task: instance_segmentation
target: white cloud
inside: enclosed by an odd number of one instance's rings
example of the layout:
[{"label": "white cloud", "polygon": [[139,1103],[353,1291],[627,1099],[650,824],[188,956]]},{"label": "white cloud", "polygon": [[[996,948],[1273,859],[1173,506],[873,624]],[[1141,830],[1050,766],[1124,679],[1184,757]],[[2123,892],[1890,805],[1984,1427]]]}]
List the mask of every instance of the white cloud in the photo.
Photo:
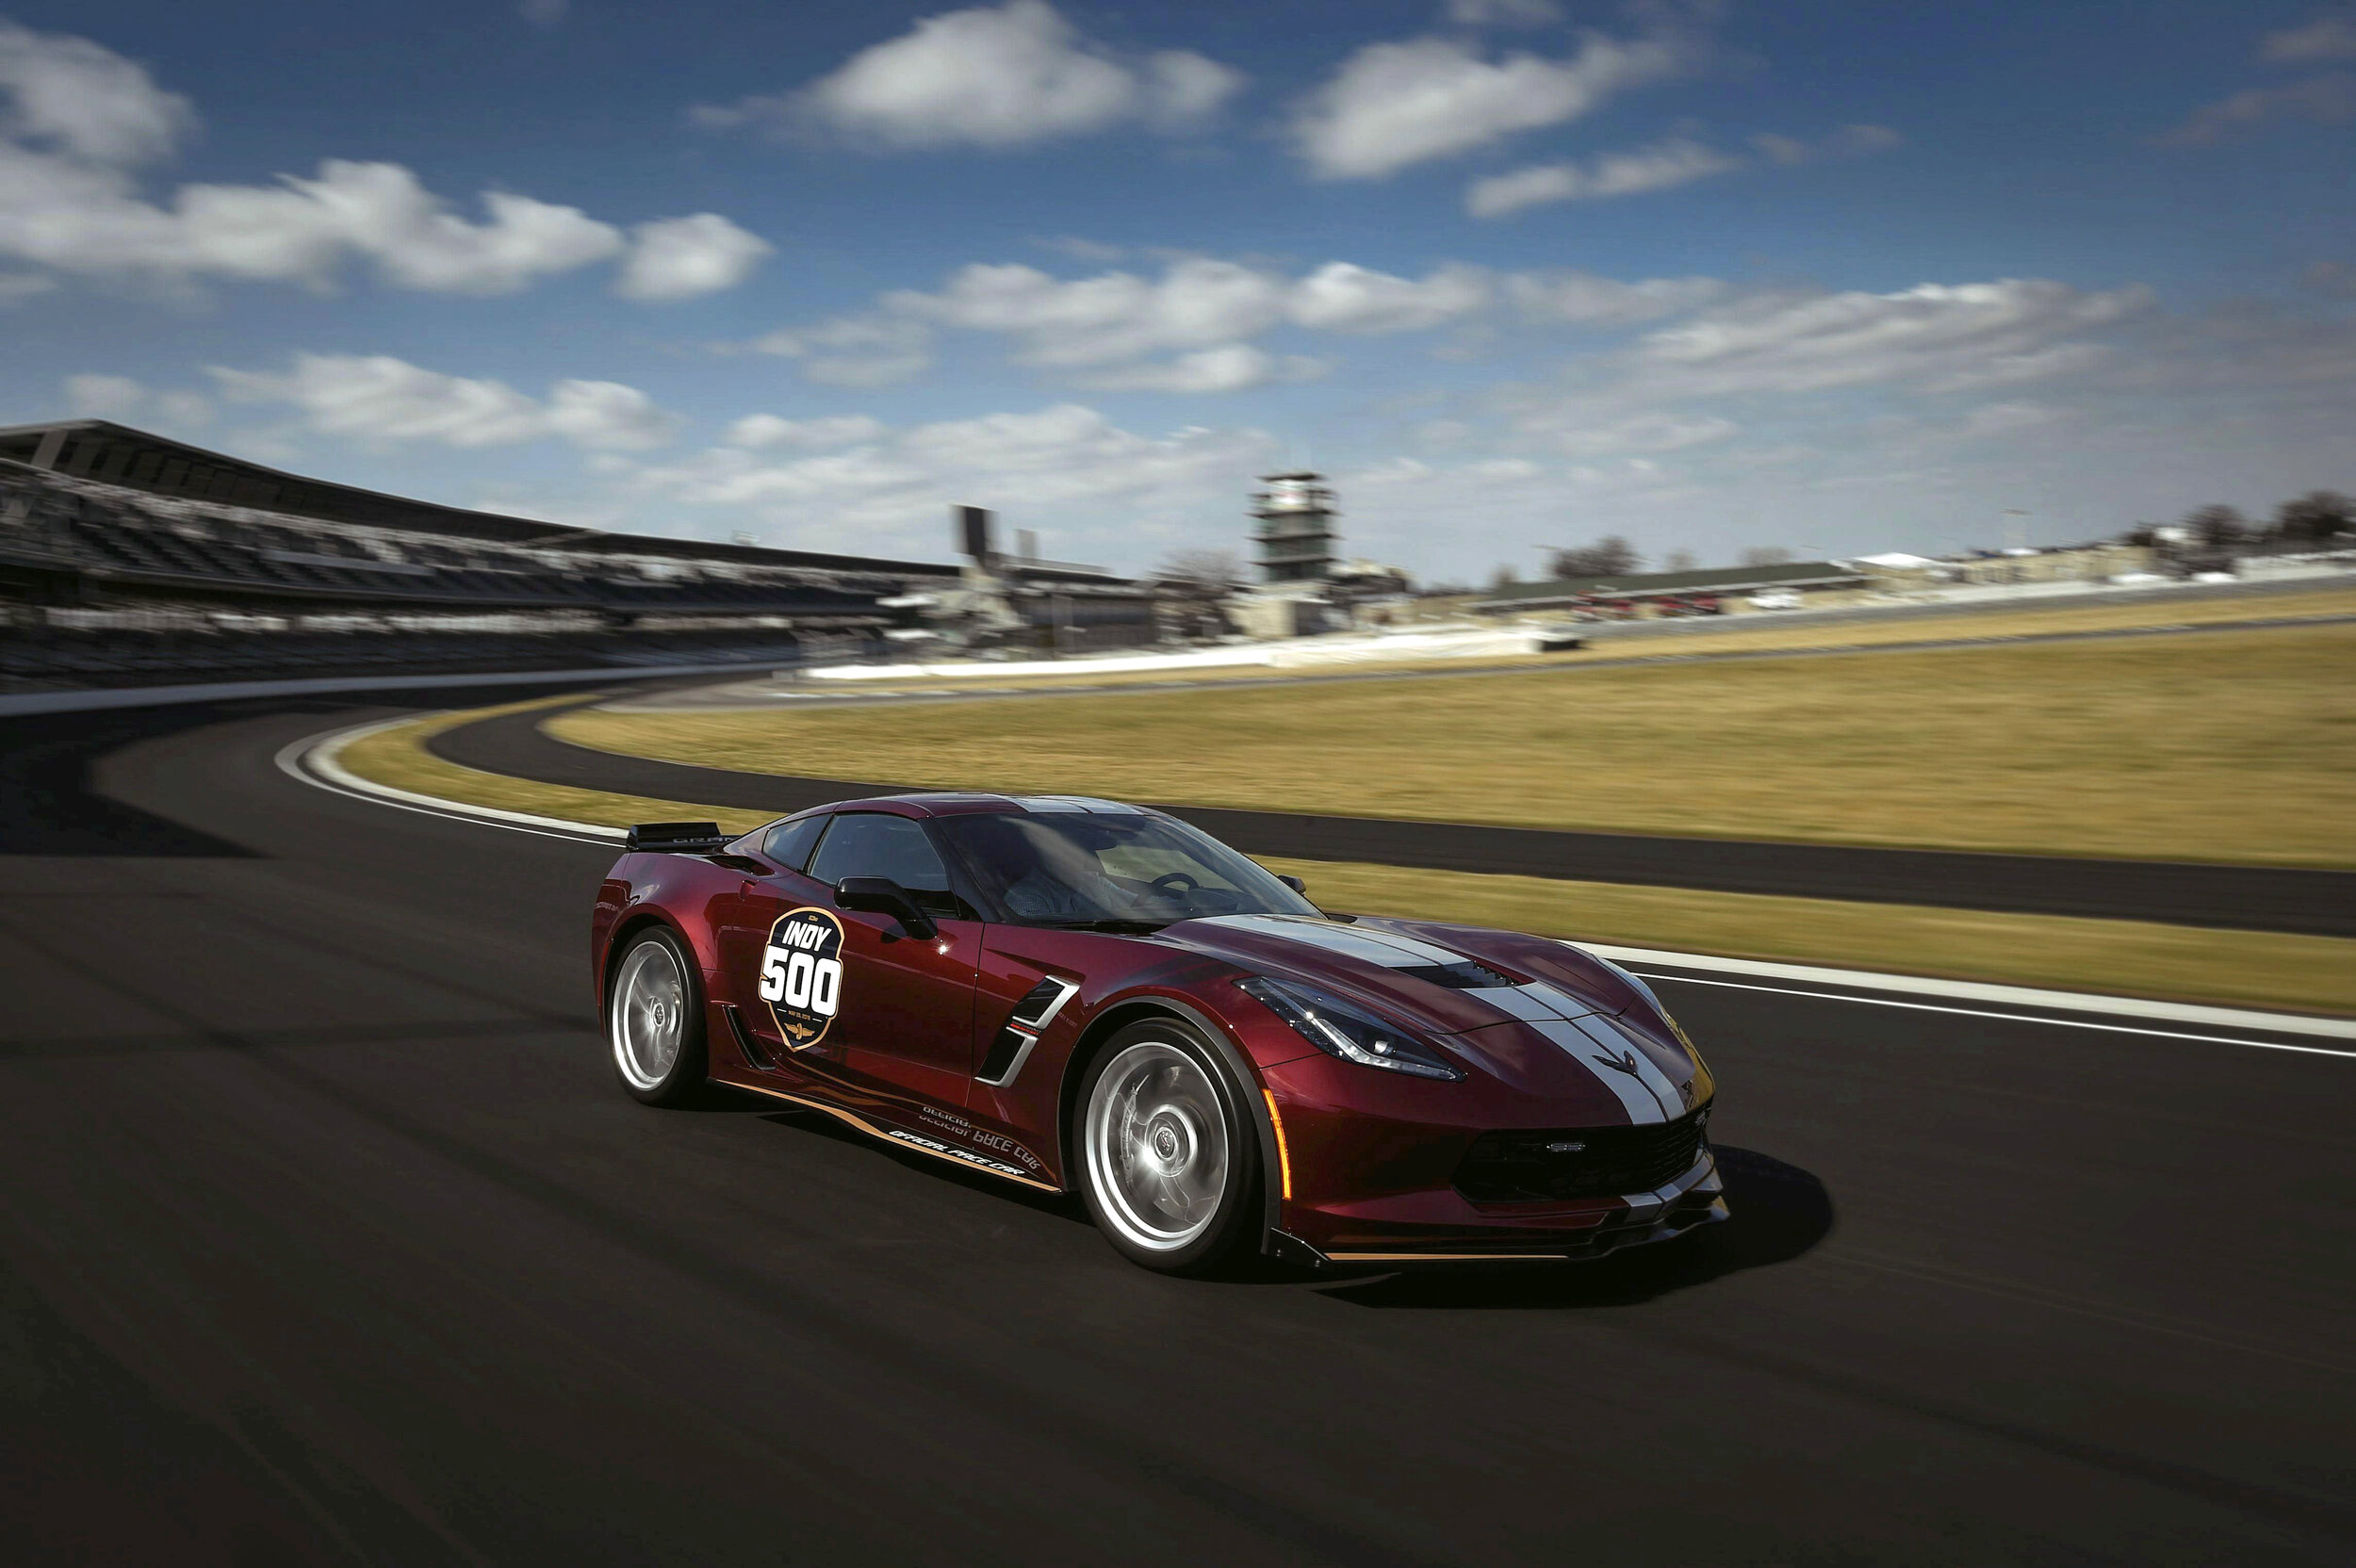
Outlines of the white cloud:
[{"label": "white cloud", "polygon": [[1653,279],[1628,283],[1577,271],[1515,274],[1507,280],[1508,297],[1529,321],[1598,327],[1631,326],[1696,309],[1726,295],[1729,286],[1712,278]]},{"label": "white cloud", "polygon": [[1549,444],[1566,455],[1593,459],[1677,450],[1721,441],[1739,433],[1741,426],[1722,416],[1679,415],[1661,411],[1647,411],[1600,422],[1585,417],[1568,421],[1538,418],[1526,421],[1523,428],[1548,436]]},{"label": "white cloud", "polygon": [[2356,74],[2332,73],[2273,88],[2252,89],[2199,108],[2184,123],[2156,139],[2160,146],[2209,146],[2273,122],[2301,122],[2329,125],[2356,120]]},{"label": "white cloud", "polygon": [[853,385],[885,384],[928,368],[930,334],[937,329],[988,333],[1012,338],[1018,363],[1072,373],[1076,384],[1098,388],[1213,392],[1319,375],[1329,368],[1315,359],[1266,353],[1251,340],[1280,327],[1355,335],[1415,332],[1472,323],[1506,294],[1530,322],[1627,326],[1697,307],[1724,292],[1725,286],[1709,279],[1649,280],[1629,284],[1576,273],[1493,274],[1484,269],[1450,262],[1415,279],[1334,260],[1297,277],[1262,267],[1200,256],[1173,260],[1155,277],[1120,270],[1067,280],[1024,264],[973,264],[953,272],[938,292],[901,290],[883,295],[874,312],[773,334],[753,343],[756,350],[803,357],[813,379]]},{"label": "white cloud", "polygon": [[808,328],[772,333],[753,342],[755,351],[804,360],[803,373],[815,382],[834,385],[875,388],[908,380],[931,368],[930,331],[923,320],[879,314],[841,318]]},{"label": "white cloud", "polygon": [[94,373],[67,376],[62,384],[67,405],[74,416],[158,423],[168,429],[195,429],[210,422],[212,404],[201,395],[188,392],[154,393],[135,378]]},{"label": "white cloud", "polygon": [[1426,330],[1460,320],[1487,307],[1492,286],[1484,270],[1461,265],[1442,266],[1418,282],[1342,262],[1331,262],[1297,282],[1287,303],[1290,319],[1306,328],[1349,333],[1383,333]]},{"label": "white cloud", "polygon": [[1474,181],[1466,192],[1466,209],[1477,218],[1499,217],[1536,204],[1622,196],[1670,188],[1742,167],[1742,161],[1690,139],[1677,139],[1640,150],[1602,155],[1582,165],[1575,162],[1532,167]]},{"label": "white cloud", "polygon": [[1562,11],[1555,0],[1448,0],[1444,13],[1448,22],[1464,26],[1542,26],[1562,20]]},{"label": "white cloud", "polygon": [[1786,166],[1866,156],[1904,145],[1904,136],[1890,127],[1859,123],[1845,126],[1814,141],[1771,133],[1759,133],[1749,138],[1752,146],[1772,162]]},{"label": "white cloud", "polygon": [[730,288],[744,281],[775,248],[718,214],[705,214],[636,225],[616,286],[616,292],[632,299],[663,301],[678,300]]},{"label": "white cloud", "polygon": [[2014,435],[2032,431],[2052,428],[2065,421],[2069,411],[2047,404],[2029,401],[2007,401],[1985,405],[1971,411],[1955,433],[1964,439],[1977,439]]},{"label": "white cloud", "polygon": [[70,412],[77,417],[118,418],[134,414],[147,400],[147,389],[134,378],[102,374],[77,374],[65,377],[63,388]]},{"label": "white cloud", "polygon": [[0,93],[6,93],[8,107],[0,116],[0,138],[100,165],[133,166],[168,156],[181,136],[195,124],[193,112],[186,98],[157,89],[142,68],[90,41],[59,35],[41,35],[0,19]]},{"label": "white cloud", "polygon": [[1262,432],[1189,426],[1157,436],[1131,433],[1088,406],[1065,403],[1024,413],[1004,413],[887,431],[849,449],[777,458],[738,447],[712,449],[678,464],[639,468],[632,482],[638,492],[675,505],[748,510],[783,535],[821,547],[842,548],[854,537],[870,549],[895,536],[912,539],[929,554],[938,547],[945,507],[957,501],[999,507],[1026,526],[1065,526],[1086,548],[1104,545],[1135,552],[1140,538],[1196,525],[1205,512],[1240,514],[1250,479],[1279,454],[1278,443]]},{"label": "white cloud", "polygon": [[2261,44],[2260,58],[2270,63],[2303,63],[2341,59],[2356,59],[2356,18],[2325,15],[2305,25],[2268,33]]},{"label": "white cloud", "polygon": [[629,252],[624,291],[649,298],[675,297],[695,280],[742,277],[761,242],[711,215],[643,225],[633,250],[617,228],[573,208],[496,189],[483,194],[481,220],[461,216],[400,164],[327,159],[313,178],[286,175],[272,186],[187,185],[160,203],[140,195],[136,171],[168,156],[194,120],[184,99],[157,89],[142,68],[86,40],[41,35],[0,23],[0,253],[70,272],[142,275],[171,283],[210,277],[296,282],[325,289],[349,260],[366,261],[396,286],[431,291],[497,295]]},{"label": "white cloud", "polygon": [[53,290],[57,286],[54,280],[43,275],[25,273],[0,273],[0,309],[8,308],[34,297]]},{"label": "white cloud", "polygon": [[730,424],[726,440],[732,446],[752,449],[781,446],[806,449],[826,449],[873,442],[887,433],[888,426],[869,416],[838,416],[797,421],[761,413],[741,418]]},{"label": "white cloud", "polygon": [[498,447],[554,435],[589,449],[631,450],[660,446],[670,439],[679,422],[639,390],[616,383],[565,380],[555,383],[544,402],[497,381],[469,379],[435,372],[392,357],[299,354],[291,370],[277,375],[216,368],[211,372],[232,400],[292,404],[314,432],[371,441],[431,441],[462,448]]},{"label": "white cloud", "polygon": [[1299,106],[1291,128],[1296,145],[1315,174],[1324,178],[1377,178],[1421,161],[1461,155],[1530,129],[1562,123],[1590,113],[1621,90],[1670,75],[1686,65],[1691,51],[1674,36],[1663,33],[1625,41],[1590,33],[1575,56],[1562,60],[1516,52],[1492,63],[1470,42],[1434,38],[1366,45],[1350,56],[1331,79]]},{"label": "white cloud", "polygon": [[1170,131],[1202,122],[1242,86],[1241,74],[1199,54],[1170,50],[1133,59],[1084,38],[1045,0],[1009,0],[998,8],[980,7],[921,19],[908,32],[862,51],[835,72],[795,92],[697,108],[696,119],[712,125],[759,125],[780,131],[807,125],[888,148],[1016,147],[1134,122]]},{"label": "white cloud", "polygon": [[1171,264],[1157,281],[1121,270],[1067,282],[1026,265],[972,265],[958,270],[938,295],[905,290],[885,296],[884,307],[900,316],[957,328],[1006,334],[1018,337],[1025,363],[1060,367],[1089,367],[1132,361],[1156,351],[1217,347],[1254,335],[1284,318],[1287,288],[1284,279],[1225,260],[1193,258]]},{"label": "white cloud", "polygon": [[1209,394],[1239,391],[1276,381],[1301,381],[1322,375],[1329,368],[1316,360],[1301,356],[1276,356],[1250,344],[1227,344],[1182,354],[1168,362],[1147,362],[1093,373],[1081,378],[1082,384],[1098,389]]},{"label": "white cloud", "polygon": [[[1530,167],[1474,181],[1466,189],[1466,208],[1475,217],[1495,218],[1541,204],[1615,197],[1666,189],[1746,167],[1746,160],[1682,137],[1633,151],[1600,155],[1582,163],[1572,161]],[[1813,141],[1770,133],[1752,135],[1750,144],[1769,161],[1786,166],[1870,155],[1903,144],[1904,138],[1887,127],[1854,123]]]},{"label": "white cloud", "polygon": [[1796,392],[1892,381],[1912,382],[1929,390],[1952,390],[2042,379],[2083,368],[2102,354],[2101,347],[2078,340],[2084,333],[2117,322],[2150,304],[2150,292],[2140,286],[2089,293],[2052,280],[2006,280],[1960,286],[1928,284],[1891,293],[1843,292],[1798,298],[1765,296],[1731,302],[1687,323],[1656,331],[1642,340],[1634,356],[1644,384],[1683,393]]},{"label": "white cloud", "polygon": [[569,0],[519,0],[518,12],[527,21],[537,26],[549,29],[561,23],[569,12]]},{"label": "white cloud", "polygon": [[499,192],[485,193],[487,222],[474,223],[451,214],[401,166],[326,161],[313,181],[288,176],[277,188],[191,186],[182,188],[170,208],[139,200],[122,174],[0,145],[0,251],[71,272],[147,272],[165,277],[212,276],[301,282],[324,288],[349,255],[370,259],[388,282],[410,288],[471,293],[513,292],[537,278],[609,257],[623,247],[619,232],[573,209]]},{"label": "white cloud", "polygon": [[168,428],[189,428],[200,427],[210,422],[213,411],[210,400],[199,394],[188,392],[171,392],[158,394],[155,403],[156,417]]}]

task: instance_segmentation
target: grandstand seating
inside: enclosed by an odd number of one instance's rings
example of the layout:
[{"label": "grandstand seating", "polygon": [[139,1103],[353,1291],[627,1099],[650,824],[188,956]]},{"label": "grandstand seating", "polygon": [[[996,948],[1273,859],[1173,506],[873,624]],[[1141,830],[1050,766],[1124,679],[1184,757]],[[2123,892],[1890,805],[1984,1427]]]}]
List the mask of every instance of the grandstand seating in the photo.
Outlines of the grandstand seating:
[{"label": "grandstand seating", "polygon": [[711,548],[565,531],[560,547],[293,517],[212,500],[161,496],[0,459],[0,596],[27,606],[10,613],[0,601],[0,686],[12,688],[286,678],[365,673],[483,671],[796,660],[811,632],[829,646],[875,647],[879,630],[901,617],[880,604],[946,567],[857,570],[721,558]]}]

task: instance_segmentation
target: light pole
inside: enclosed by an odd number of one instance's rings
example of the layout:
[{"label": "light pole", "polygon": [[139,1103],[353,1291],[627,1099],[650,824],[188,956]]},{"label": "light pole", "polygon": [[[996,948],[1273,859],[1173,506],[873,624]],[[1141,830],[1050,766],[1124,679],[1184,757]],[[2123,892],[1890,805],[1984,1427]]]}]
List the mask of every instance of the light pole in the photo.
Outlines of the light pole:
[{"label": "light pole", "polygon": [[2007,553],[2007,580],[2017,582],[2022,580],[2022,567],[2020,558],[2009,552],[2026,549],[2026,519],[2031,514],[2022,509],[2007,508],[2002,512],[2002,530]]}]

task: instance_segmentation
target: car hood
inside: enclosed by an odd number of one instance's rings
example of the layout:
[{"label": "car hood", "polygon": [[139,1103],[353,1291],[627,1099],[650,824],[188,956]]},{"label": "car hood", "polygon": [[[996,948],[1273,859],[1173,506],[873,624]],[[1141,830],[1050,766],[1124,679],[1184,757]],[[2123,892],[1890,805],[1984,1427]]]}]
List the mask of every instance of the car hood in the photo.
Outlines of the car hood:
[{"label": "car hood", "polygon": [[1483,928],[1372,917],[1348,922],[1292,915],[1238,915],[1200,918],[1167,926],[1158,938],[1274,977],[1302,979],[1435,1037],[1491,1075],[1537,1092],[1561,1089],[1566,1073],[1581,1086],[1597,1083],[1620,1102],[1633,1122],[1672,1119],[1709,1100],[1711,1086],[1706,1070],[1647,993],[1604,961],[1558,941]]}]

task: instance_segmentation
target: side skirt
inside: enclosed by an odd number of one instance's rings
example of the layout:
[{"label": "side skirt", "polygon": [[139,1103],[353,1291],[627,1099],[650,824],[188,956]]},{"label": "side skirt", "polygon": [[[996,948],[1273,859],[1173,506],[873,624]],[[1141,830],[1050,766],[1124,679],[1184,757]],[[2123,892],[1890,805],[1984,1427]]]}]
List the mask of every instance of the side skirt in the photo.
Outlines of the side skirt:
[{"label": "side skirt", "polygon": [[778,1099],[810,1109],[827,1114],[867,1135],[890,1144],[984,1172],[1036,1190],[1060,1194],[1064,1189],[1035,1178],[1008,1163],[907,1129],[879,1124],[843,1107],[826,1101],[761,1085],[720,1079],[730,1087]]}]

